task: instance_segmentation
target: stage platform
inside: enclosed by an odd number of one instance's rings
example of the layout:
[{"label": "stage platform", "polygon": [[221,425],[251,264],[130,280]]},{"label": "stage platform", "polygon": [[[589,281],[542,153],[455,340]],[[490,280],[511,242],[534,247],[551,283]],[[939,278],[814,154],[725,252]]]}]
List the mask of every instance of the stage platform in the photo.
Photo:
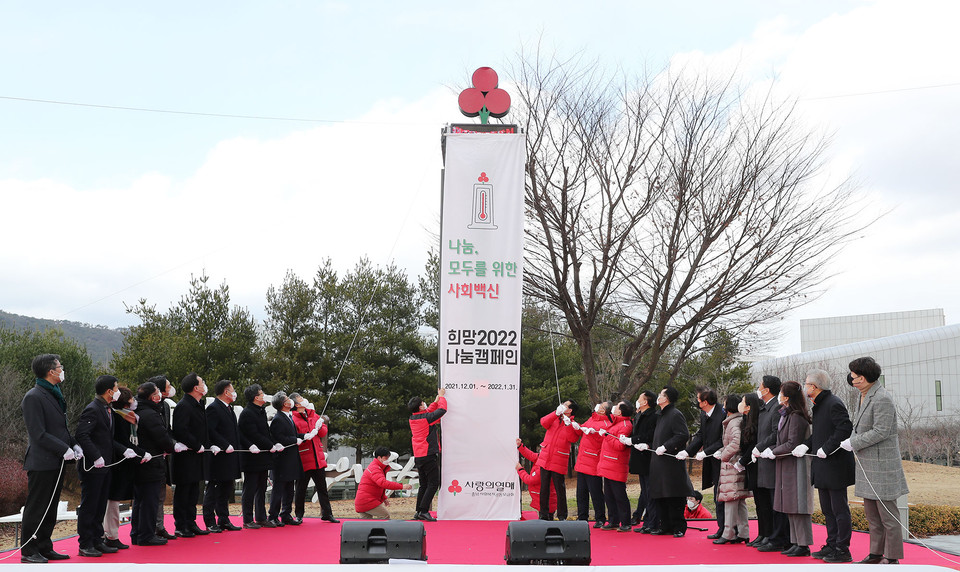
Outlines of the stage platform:
[{"label": "stage platform", "polygon": [[[105,564],[116,570],[137,564],[136,572],[161,572],[161,566],[141,566],[152,564],[165,565],[163,572],[169,572],[169,565],[194,565],[202,565],[205,572],[254,572],[253,564],[262,572],[262,564],[309,565],[311,571],[348,567],[354,570],[376,565],[339,565],[340,537],[341,525],[328,523],[317,518],[306,518],[301,526],[228,532],[171,541],[164,547],[135,547],[98,558],[79,558],[77,536],[55,541],[55,550],[71,555],[71,559],[47,564],[103,568]],[[712,522],[690,522],[708,528],[708,532],[689,529],[683,538],[591,529],[591,568],[602,567],[605,572],[616,572],[617,568],[644,566],[670,566],[672,571],[693,566],[700,572],[727,569],[732,566],[793,568],[831,565],[812,558],[790,558],[777,553],[762,553],[742,545],[715,545],[705,537],[716,529]],[[428,564],[432,567],[489,566],[504,565],[507,521],[440,521],[424,523]],[[959,557],[907,543],[900,570],[960,569]],[[854,532],[851,551],[856,561],[868,554],[868,534]],[[825,527],[814,525],[815,550],[825,539]],[[4,551],[2,564],[20,566],[19,556]],[[120,539],[129,542],[129,525],[120,528]],[[173,530],[172,517],[168,515],[167,530]],[[234,517],[233,522],[239,525],[241,520]]]}]

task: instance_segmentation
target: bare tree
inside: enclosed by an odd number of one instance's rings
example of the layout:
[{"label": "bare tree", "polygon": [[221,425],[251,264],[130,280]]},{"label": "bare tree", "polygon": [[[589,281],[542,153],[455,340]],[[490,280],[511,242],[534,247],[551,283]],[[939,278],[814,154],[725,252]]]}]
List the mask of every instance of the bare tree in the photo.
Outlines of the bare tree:
[{"label": "bare tree", "polygon": [[585,376],[592,399],[599,398],[595,341],[596,329],[613,329],[623,338],[616,392],[632,395],[651,378],[670,348],[676,354],[676,368],[708,334],[723,329],[738,337],[812,299],[826,276],[826,261],[846,242],[852,221],[850,185],[818,187],[827,140],[801,127],[790,104],[778,104],[769,96],[752,103],[729,81],[719,83],[667,74],[632,82],[619,73],[604,75],[596,62],[546,60],[521,54],[515,69],[520,112],[528,136],[526,195],[528,241],[525,262],[525,292],[559,310],[582,352]]},{"label": "bare tree", "polygon": [[913,461],[917,458],[916,444],[921,428],[921,421],[923,417],[923,409],[922,404],[912,404],[909,395],[896,400],[896,406],[899,423],[899,441],[902,449],[904,449],[908,456],[908,460]]}]

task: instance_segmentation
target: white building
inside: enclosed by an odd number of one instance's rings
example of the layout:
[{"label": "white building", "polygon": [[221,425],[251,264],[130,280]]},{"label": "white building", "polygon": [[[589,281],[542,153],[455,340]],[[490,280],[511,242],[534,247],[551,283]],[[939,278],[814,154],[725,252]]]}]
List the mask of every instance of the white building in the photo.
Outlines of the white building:
[{"label": "white building", "polygon": [[[854,392],[845,382],[849,362],[857,357],[872,356],[880,365],[883,371],[880,381],[896,398],[902,413],[910,410],[919,422],[939,417],[954,417],[960,413],[960,324],[945,326],[942,309],[830,318],[802,321],[802,347],[817,348],[794,355],[755,362],[750,370],[757,381],[765,374],[777,375],[782,381],[792,380],[802,382],[807,370],[817,368],[824,369],[832,374],[836,393],[852,403]],[[823,344],[840,342],[837,346]]]}]

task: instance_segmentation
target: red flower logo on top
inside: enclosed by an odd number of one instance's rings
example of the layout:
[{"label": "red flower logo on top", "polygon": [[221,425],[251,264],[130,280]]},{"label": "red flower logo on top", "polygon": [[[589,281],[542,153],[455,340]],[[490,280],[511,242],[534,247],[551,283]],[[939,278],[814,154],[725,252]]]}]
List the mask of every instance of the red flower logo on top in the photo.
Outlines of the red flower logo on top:
[{"label": "red flower logo on top", "polygon": [[489,178],[487,176],[485,172],[481,172],[480,176],[478,178],[478,182],[485,183],[489,182]]},{"label": "red flower logo on top", "polygon": [[479,115],[483,124],[487,123],[488,115],[499,119],[507,114],[511,103],[509,94],[504,90],[498,88],[498,75],[491,67],[480,67],[472,75],[473,87],[463,90],[459,96],[458,101],[461,112],[468,117],[475,117]]},{"label": "red flower logo on top", "polygon": [[458,480],[453,480],[451,486],[448,487],[448,491],[454,494],[455,497],[457,493],[458,493],[462,492],[462,488],[459,484]]}]

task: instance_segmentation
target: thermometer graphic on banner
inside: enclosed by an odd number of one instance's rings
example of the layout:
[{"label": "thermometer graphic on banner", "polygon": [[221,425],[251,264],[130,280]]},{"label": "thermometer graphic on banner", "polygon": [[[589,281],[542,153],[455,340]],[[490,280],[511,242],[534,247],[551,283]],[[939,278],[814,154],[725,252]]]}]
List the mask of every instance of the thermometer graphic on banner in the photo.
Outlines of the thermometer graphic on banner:
[{"label": "thermometer graphic on banner", "polygon": [[478,183],[473,184],[473,198],[472,221],[467,227],[471,229],[487,229],[494,230],[498,227],[494,224],[493,199],[493,186],[489,183],[489,179],[484,171],[478,178]]}]

